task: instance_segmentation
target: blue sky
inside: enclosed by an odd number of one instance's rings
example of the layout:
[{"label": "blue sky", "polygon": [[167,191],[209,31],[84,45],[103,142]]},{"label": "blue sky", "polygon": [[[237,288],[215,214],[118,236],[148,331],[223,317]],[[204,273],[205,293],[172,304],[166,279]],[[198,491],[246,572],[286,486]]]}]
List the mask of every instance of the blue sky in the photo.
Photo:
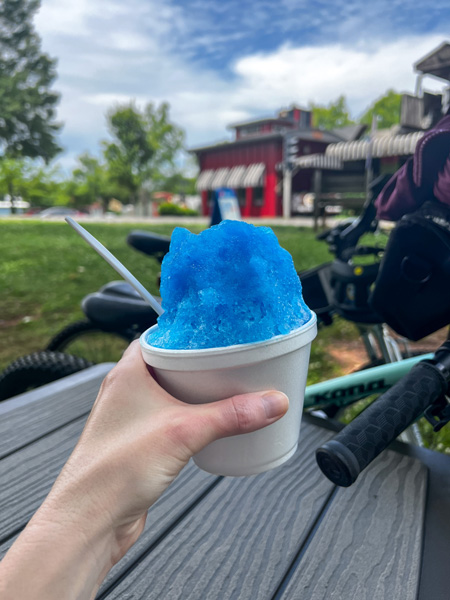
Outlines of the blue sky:
[{"label": "blue sky", "polygon": [[[352,115],[357,116],[390,87],[402,92],[414,90],[413,63],[450,38],[450,11],[447,0],[427,0],[426,4],[411,0],[311,0],[171,0],[43,0],[35,22],[45,50],[58,59],[58,79],[54,87],[62,94],[58,117],[65,123],[60,141],[66,150],[60,161],[64,168],[72,168],[82,151],[98,152],[100,139],[106,138],[105,111],[114,104],[134,100],[138,103],[169,101],[173,120],[185,129],[188,147],[228,138],[227,123],[274,113],[280,108],[291,104],[326,103],[345,93]],[[427,78],[427,89],[442,89],[444,83]]]}]

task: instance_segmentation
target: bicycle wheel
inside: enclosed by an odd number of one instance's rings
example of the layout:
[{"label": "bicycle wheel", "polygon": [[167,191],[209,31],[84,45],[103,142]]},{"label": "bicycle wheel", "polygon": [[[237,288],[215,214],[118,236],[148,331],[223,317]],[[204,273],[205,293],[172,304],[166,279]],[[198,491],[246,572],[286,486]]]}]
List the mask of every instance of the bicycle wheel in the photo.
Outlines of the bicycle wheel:
[{"label": "bicycle wheel", "polygon": [[78,321],[66,327],[50,341],[46,349],[49,351],[66,352],[72,355],[78,356],[94,363],[109,362],[117,362],[121,357],[124,351],[137,334],[131,329],[120,331],[105,331],[89,321]]},{"label": "bicycle wheel", "polygon": [[0,401],[36,388],[87,368],[93,365],[93,363],[79,357],[57,352],[40,351],[19,358],[9,365],[0,375]]}]

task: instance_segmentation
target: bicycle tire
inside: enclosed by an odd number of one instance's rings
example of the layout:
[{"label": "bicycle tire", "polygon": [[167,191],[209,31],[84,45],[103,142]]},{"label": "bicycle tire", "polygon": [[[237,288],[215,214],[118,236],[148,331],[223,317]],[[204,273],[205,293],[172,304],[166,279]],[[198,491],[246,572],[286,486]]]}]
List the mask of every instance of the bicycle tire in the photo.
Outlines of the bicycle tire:
[{"label": "bicycle tire", "polygon": [[0,401],[17,395],[85,369],[95,364],[79,357],[57,352],[40,351],[18,358],[5,369],[0,375]]},{"label": "bicycle tire", "polygon": [[107,330],[101,328],[90,321],[85,320],[81,320],[67,326],[52,338],[45,350],[53,352],[64,352],[79,356],[94,363],[105,362],[114,362],[120,359],[122,351],[126,348],[120,343],[118,350],[107,355],[99,351],[96,356],[96,348],[90,348],[89,350],[77,348],[74,344],[80,341],[83,337],[87,340],[87,336],[96,335],[101,336],[102,339],[108,340],[107,347],[111,346],[111,340],[120,340],[127,345],[136,338],[137,332],[131,329],[127,329],[119,331]]}]

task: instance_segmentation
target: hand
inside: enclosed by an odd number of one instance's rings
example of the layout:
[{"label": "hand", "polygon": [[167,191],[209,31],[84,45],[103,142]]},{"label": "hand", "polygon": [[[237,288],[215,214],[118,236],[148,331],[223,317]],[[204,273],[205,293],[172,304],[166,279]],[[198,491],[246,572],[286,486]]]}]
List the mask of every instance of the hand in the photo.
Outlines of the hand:
[{"label": "hand", "polygon": [[[288,400],[284,394],[272,391],[247,394],[208,404],[188,405],[174,398],[158,385],[142,358],[138,342],[133,342],[120,361],[106,377],[80,439],[46,500],[0,565],[0,591],[7,590],[3,598],[16,597],[37,599],[36,572],[42,581],[43,598],[89,598],[96,591],[107,572],[126,552],[137,539],[144,528],[147,510],[155,502],[192,456],[209,443],[219,438],[254,431],[279,419],[288,409]],[[60,541],[58,555],[60,568],[65,570],[66,580],[57,582],[57,572],[46,576],[45,568],[39,569],[39,553],[47,552],[44,563],[49,564],[48,548],[57,548]],[[23,571],[27,564],[30,568],[31,596],[26,595]],[[12,588],[17,568],[22,569],[20,595]],[[78,585],[68,583],[67,574],[69,569]],[[34,539],[37,545],[34,554],[30,547]],[[10,589],[16,594],[8,596]]]}]

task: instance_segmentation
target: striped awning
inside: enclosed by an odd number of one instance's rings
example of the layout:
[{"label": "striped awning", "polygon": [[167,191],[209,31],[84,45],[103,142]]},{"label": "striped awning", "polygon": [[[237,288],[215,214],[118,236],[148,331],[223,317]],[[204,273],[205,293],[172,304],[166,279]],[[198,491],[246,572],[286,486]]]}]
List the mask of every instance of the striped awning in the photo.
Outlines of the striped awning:
[{"label": "striped awning", "polygon": [[339,158],[332,156],[328,156],[324,154],[312,154],[310,155],[302,156],[295,160],[295,166],[301,169],[305,169],[314,168],[318,169],[341,170],[343,169],[343,162]]},{"label": "striped awning", "polygon": [[210,189],[210,184],[214,175],[215,171],[213,170],[205,170],[200,173],[197,179],[196,186],[198,191]]},{"label": "striped awning", "polygon": [[263,184],[263,180],[265,172],[265,163],[258,163],[249,166],[245,174],[243,181],[243,188],[252,187],[261,187]]},{"label": "striped awning", "polygon": [[201,172],[198,177],[196,186],[198,191],[207,190],[214,190],[222,187],[226,187],[234,189],[252,187],[259,187],[263,185],[265,170],[265,163],[257,163],[245,166],[241,165],[230,168],[220,168],[216,170],[206,170]]},{"label": "striped awning", "polygon": [[220,168],[215,171],[210,185],[211,185],[210,189],[216,189],[227,186],[227,181],[230,170],[229,168]]},{"label": "striped awning", "polygon": [[348,142],[339,142],[328,145],[325,151],[325,156],[336,158],[342,161],[348,161],[365,160],[368,156],[371,144],[372,144],[372,157],[376,158],[394,156],[408,156],[414,153],[417,143],[424,134],[424,132],[415,132],[410,134],[398,135],[386,135],[375,138],[372,143],[367,140],[360,140]]},{"label": "striped awning", "polygon": [[227,187],[234,189],[243,187],[243,183],[246,171],[247,171],[247,167],[242,165],[231,168],[228,178],[227,183]]}]

